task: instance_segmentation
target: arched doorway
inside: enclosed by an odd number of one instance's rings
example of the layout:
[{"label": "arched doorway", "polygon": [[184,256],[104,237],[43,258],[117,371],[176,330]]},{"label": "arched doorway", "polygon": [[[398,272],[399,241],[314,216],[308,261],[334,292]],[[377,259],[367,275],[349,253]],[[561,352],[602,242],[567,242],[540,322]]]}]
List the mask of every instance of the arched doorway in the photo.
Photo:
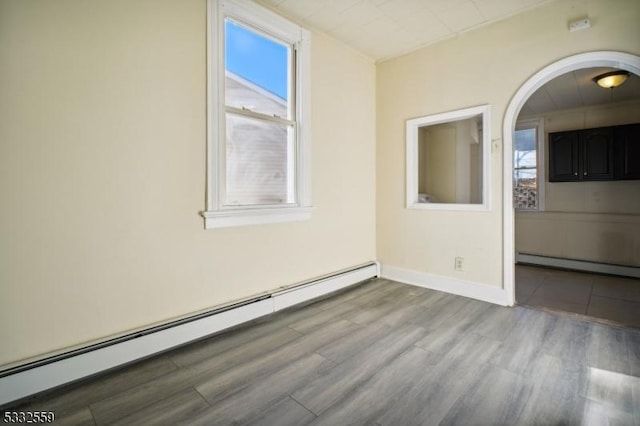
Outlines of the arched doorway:
[{"label": "arched doorway", "polygon": [[513,199],[513,184],[511,176],[513,165],[513,136],[517,117],[524,104],[531,95],[544,84],[563,74],[583,68],[600,67],[610,67],[624,69],[640,76],[640,57],[627,53],[611,51],[598,51],[571,56],[549,65],[536,73],[523,84],[512,98],[505,114],[503,126],[503,281],[508,305],[513,305],[515,301],[515,279],[514,274],[515,252],[515,233]]}]

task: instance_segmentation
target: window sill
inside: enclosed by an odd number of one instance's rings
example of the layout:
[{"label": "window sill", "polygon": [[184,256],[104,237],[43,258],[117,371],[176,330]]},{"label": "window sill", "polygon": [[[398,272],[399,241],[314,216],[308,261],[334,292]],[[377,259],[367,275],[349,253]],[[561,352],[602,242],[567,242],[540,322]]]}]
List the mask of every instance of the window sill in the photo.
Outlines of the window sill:
[{"label": "window sill", "polygon": [[445,203],[413,203],[406,205],[408,209],[422,210],[445,211],[488,211],[489,207],[487,203],[471,204]]},{"label": "window sill", "polygon": [[311,216],[312,207],[288,207],[284,208],[273,208],[253,209],[235,210],[213,211],[206,211],[201,213],[205,220],[205,229],[210,229],[230,227],[277,223],[301,221],[309,220]]}]

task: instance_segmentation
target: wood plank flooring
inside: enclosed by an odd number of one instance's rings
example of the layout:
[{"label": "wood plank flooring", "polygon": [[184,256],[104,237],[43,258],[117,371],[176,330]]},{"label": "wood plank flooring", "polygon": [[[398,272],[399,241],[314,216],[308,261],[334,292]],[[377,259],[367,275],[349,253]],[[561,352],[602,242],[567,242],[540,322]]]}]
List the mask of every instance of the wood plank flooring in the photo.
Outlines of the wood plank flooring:
[{"label": "wood plank flooring", "polygon": [[59,425],[223,425],[240,424],[263,425],[561,425],[640,425],[640,331],[589,322],[580,317],[538,311],[524,307],[506,308],[466,298],[384,280],[376,279],[303,307],[291,309],[96,378],[62,388],[6,409],[54,411]]}]

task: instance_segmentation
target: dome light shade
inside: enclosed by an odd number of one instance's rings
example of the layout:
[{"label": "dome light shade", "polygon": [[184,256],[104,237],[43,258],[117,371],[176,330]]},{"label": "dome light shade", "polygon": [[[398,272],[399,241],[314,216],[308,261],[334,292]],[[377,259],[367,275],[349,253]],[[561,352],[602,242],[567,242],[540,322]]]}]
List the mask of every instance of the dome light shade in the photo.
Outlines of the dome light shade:
[{"label": "dome light shade", "polygon": [[609,72],[597,76],[592,80],[603,88],[607,88],[611,89],[619,86],[623,84],[631,73],[621,70]]}]

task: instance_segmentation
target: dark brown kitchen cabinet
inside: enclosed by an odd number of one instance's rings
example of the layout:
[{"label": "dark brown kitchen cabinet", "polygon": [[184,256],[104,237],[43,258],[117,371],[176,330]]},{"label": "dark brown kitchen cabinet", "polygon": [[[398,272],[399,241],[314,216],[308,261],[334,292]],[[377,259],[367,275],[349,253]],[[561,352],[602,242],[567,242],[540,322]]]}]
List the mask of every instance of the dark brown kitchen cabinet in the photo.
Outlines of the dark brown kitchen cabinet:
[{"label": "dark brown kitchen cabinet", "polygon": [[638,124],[559,132],[549,134],[549,182],[555,182],[619,180],[628,179],[640,179],[640,123]]},{"label": "dark brown kitchen cabinet", "polygon": [[579,148],[581,157],[579,172],[581,175],[582,180],[610,180],[614,179],[614,149],[613,128],[608,128],[588,129],[580,132],[579,136],[580,142]]},{"label": "dark brown kitchen cabinet", "polygon": [[576,181],[580,180],[579,173],[579,135],[577,131],[567,131],[563,132],[553,133],[549,134],[549,181],[553,182],[570,181]]},{"label": "dark brown kitchen cabinet", "polygon": [[549,134],[549,181],[554,182],[597,180],[610,180],[614,178],[614,148],[612,128],[601,128],[553,133]]},{"label": "dark brown kitchen cabinet", "polygon": [[617,126],[614,131],[614,136],[616,143],[616,179],[627,180],[640,179],[640,123],[621,126]]}]

